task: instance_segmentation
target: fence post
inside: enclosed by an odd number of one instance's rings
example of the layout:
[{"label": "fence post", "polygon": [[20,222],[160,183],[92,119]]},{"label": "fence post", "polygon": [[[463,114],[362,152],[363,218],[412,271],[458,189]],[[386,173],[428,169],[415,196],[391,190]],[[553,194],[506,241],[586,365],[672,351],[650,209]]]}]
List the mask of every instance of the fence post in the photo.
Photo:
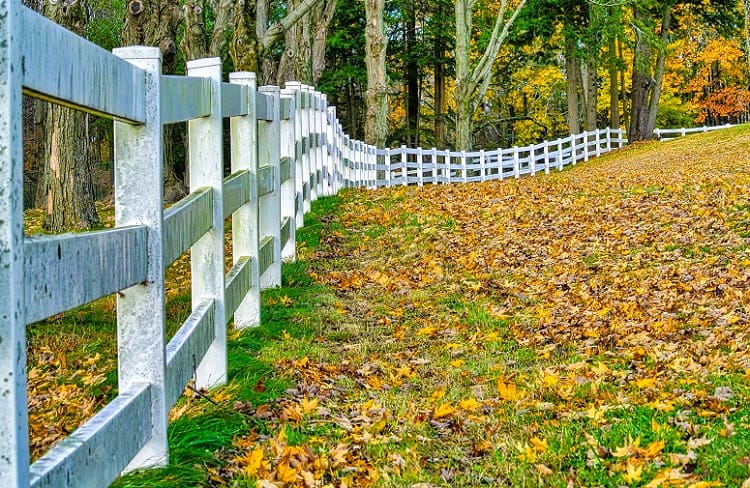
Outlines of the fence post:
[{"label": "fence post", "polygon": [[501,148],[497,148],[498,168],[499,179],[502,180],[504,179],[504,172],[503,165],[504,167],[503,154],[503,149]]},{"label": "fence post", "polygon": [[384,174],[385,180],[385,187],[392,187],[391,176],[391,161],[390,148],[385,148],[384,153],[384,164],[385,170]]},{"label": "fence post", "polygon": [[256,78],[255,73],[245,72],[236,72],[229,75],[230,82],[247,88],[247,115],[235,117],[230,120],[231,144],[231,172],[246,170],[249,174],[249,200],[232,214],[232,234],[233,260],[235,264],[242,257],[249,257],[254,264],[251,268],[251,287],[234,314],[234,322],[236,329],[260,325],[260,296],[258,258],[258,224],[257,155]]},{"label": "fence post", "polygon": [[146,122],[137,126],[119,122],[114,122],[115,158],[115,226],[144,225],[147,229],[147,277],[145,282],[117,293],[118,375],[118,388],[120,392],[129,391],[136,383],[151,383],[151,438],[128,465],[125,471],[154,466],[165,466],[168,461],[167,430],[165,308],[163,244],[163,150],[160,102],[160,87],[162,56],[159,48],[144,47],[116,48],[114,54],[144,70],[146,74],[145,104]]},{"label": "fence post", "polygon": [[590,134],[587,130],[583,135],[584,162],[588,162],[590,153],[589,148],[589,138]]},{"label": "fence post", "polygon": [[285,261],[296,261],[296,228],[295,179],[296,174],[295,139],[295,107],[294,90],[281,90],[280,101],[280,158],[285,159],[283,167],[280,165],[280,205],[282,230],[281,235],[281,259]]},{"label": "fence post", "polygon": [[24,303],[23,206],[22,74],[19,35],[22,4],[17,1],[7,1],[0,4],[0,15],[4,19],[0,24],[0,114],[0,196],[0,286],[4,295],[0,302],[0,371],[3,377],[0,383],[0,479],[7,488],[27,488],[29,483],[29,447],[26,366],[25,307]]},{"label": "fence post", "polygon": [[519,154],[519,150],[518,146],[514,146],[513,151],[513,157],[514,175],[516,179],[520,178],[520,167]]},{"label": "fence post", "polygon": [[529,166],[531,177],[536,175],[536,145],[532,145],[528,146],[528,150]]},{"label": "fence post", "polygon": [[612,131],[610,127],[606,127],[606,151],[609,152],[612,150],[611,137]]},{"label": "fence post", "polygon": [[191,247],[192,305],[194,309],[206,299],[214,299],[214,340],[196,371],[196,388],[205,388],[223,384],[226,380],[226,327],[224,299],[225,285],[224,260],[223,203],[222,195],[223,185],[223,133],[221,110],[221,64],[219,58],[208,58],[187,62],[187,75],[211,78],[211,116],[188,121],[190,192],[202,187],[211,187],[213,198],[213,227]]},{"label": "fence post", "polygon": [[571,160],[572,158],[571,164],[576,166],[578,157],[577,156],[577,145],[576,138],[577,140],[577,135],[572,135],[571,138]]},{"label": "fence post", "polygon": [[[258,90],[270,99],[269,111],[271,115],[271,121],[259,121],[258,128],[258,149],[259,173],[266,167],[266,171],[272,175],[272,191],[259,197],[259,231],[261,240],[260,249],[261,261],[268,260],[269,267],[260,277],[260,283],[261,289],[277,287],[281,285],[281,235],[280,148],[280,90],[278,86],[262,86]],[[262,248],[264,243],[271,248],[264,253]]]},{"label": "fence post", "polygon": [[422,148],[417,148],[417,152],[416,156],[417,160],[418,182],[418,186],[423,186],[424,182],[424,169],[422,152]]},{"label": "fence post", "polygon": [[322,109],[323,100],[321,94],[313,89],[314,111],[313,110],[315,124],[314,133],[314,151],[316,164],[315,165],[315,174],[318,198],[325,196],[323,164],[324,164],[323,157],[322,134],[324,113]]},{"label": "fence post", "polygon": [[485,153],[484,149],[479,151],[480,155],[479,154],[480,162],[480,181],[486,181],[486,168]]},{"label": "fence post", "polygon": [[298,82],[290,82],[285,83],[286,88],[292,91],[294,99],[294,132],[295,136],[294,145],[295,150],[294,153],[295,192],[296,222],[295,224],[298,229],[304,225],[305,204],[304,177],[303,158],[305,158],[303,144],[303,122],[302,101],[301,84]]},{"label": "fence post", "polygon": [[338,162],[336,156],[336,141],[335,134],[336,106],[327,106],[327,98],[326,101],[325,128],[325,147],[324,151],[326,155],[326,174],[329,190],[329,195],[335,195],[338,191],[336,170],[338,167]]},{"label": "fence post", "polygon": [[595,132],[596,151],[595,152],[596,157],[597,157],[601,156],[600,137],[600,129],[597,128]]},{"label": "fence post", "polygon": [[466,153],[465,151],[461,151],[461,155],[460,157],[462,181],[464,183],[466,183],[468,178],[467,166]]},{"label": "fence post", "polygon": [[545,141],[544,144],[543,151],[544,149],[544,158],[545,174],[550,174],[550,168],[549,147],[549,141]]},{"label": "fence post", "polygon": [[558,171],[562,171],[564,167],[563,150],[563,139],[561,138],[559,139],[558,140],[557,149]]},{"label": "fence post", "polygon": [[402,144],[401,149],[402,152],[401,155],[402,166],[403,186],[408,186],[408,176],[407,165],[408,159],[406,151],[406,146]]}]

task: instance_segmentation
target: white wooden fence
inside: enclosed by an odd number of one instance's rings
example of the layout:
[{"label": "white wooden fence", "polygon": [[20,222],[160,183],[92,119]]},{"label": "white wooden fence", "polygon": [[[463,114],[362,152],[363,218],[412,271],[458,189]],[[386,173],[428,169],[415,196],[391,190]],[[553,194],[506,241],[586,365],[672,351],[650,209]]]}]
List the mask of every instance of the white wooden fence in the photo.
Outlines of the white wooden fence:
[{"label": "white wooden fence", "polygon": [[[191,377],[199,387],[211,387],[226,382],[226,324],[233,319],[238,328],[259,324],[261,288],[281,285],[281,260],[295,260],[295,233],[316,198],[337,193],[342,188],[483,181],[545,172],[597,156],[626,143],[621,130],[596,131],[527,147],[474,152],[400,149],[380,150],[346,136],[325,96],[300,83],[256,88],[254,73],[231,73],[228,83],[222,82],[219,59],[190,61],[186,77],[162,75],[160,49],[143,47],[120,48],[111,54],[78,37],[22,6],[20,0],[0,0],[0,296],[0,487],[100,487],[109,485],[121,472],[168,463],[167,414]],[[28,237],[23,234],[22,93],[94,113],[115,120],[115,229],[71,235]],[[29,459],[25,325],[117,292],[118,366],[118,396],[85,424],[31,465]],[[162,126],[188,121],[190,195],[164,211],[162,201]],[[191,254],[192,312],[169,343],[165,336],[164,270],[189,249]],[[224,176],[222,119],[231,119],[231,175]],[[231,217],[234,267],[224,274],[224,220]]]}]

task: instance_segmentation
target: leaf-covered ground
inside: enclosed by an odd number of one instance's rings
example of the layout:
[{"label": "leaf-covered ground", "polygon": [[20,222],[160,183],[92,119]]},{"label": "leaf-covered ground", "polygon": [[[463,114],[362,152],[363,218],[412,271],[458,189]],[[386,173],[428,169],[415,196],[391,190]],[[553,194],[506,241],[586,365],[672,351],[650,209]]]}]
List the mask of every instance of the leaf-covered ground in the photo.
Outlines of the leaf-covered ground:
[{"label": "leaf-covered ground", "polygon": [[478,184],[345,192],[339,197],[319,201],[300,234],[300,262],[286,265],[284,287],[264,293],[263,326],[230,334],[230,384],[206,395],[185,397],[172,412],[170,468],[126,476],[116,483],[122,487],[212,486],[389,487],[425,488],[435,486],[675,487],[750,486],[750,358],[747,332],[750,308],[750,129],[739,128],[674,141],[636,146],[553,175]]}]

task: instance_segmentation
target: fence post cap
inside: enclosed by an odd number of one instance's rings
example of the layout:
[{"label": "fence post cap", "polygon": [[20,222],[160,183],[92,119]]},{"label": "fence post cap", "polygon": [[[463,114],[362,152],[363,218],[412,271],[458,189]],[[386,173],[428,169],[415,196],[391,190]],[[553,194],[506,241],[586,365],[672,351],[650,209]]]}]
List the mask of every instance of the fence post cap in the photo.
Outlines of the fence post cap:
[{"label": "fence post cap", "polygon": [[243,80],[244,81],[256,81],[257,77],[256,73],[252,72],[244,71],[237,72],[233,72],[229,74],[229,78],[230,82]]},{"label": "fence post cap", "polygon": [[221,58],[217,57],[213,57],[211,58],[203,58],[189,61],[185,64],[188,70],[208,67],[221,66]]},{"label": "fence post cap", "polygon": [[155,59],[162,60],[162,53],[160,48],[156,47],[134,46],[129,46],[125,47],[119,47],[112,50],[112,53],[117,56],[124,59]]}]

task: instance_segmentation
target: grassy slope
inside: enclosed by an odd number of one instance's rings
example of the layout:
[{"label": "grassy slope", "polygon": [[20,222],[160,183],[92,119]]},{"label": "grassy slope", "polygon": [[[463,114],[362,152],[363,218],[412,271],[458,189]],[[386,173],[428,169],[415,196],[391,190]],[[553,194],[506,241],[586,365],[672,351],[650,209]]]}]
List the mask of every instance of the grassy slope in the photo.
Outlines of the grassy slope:
[{"label": "grassy slope", "polygon": [[[750,314],[750,129],[738,128],[661,144],[640,145],[550,176],[480,184],[354,192],[317,202],[300,240],[301,262],[285,266],[284,287],[264,293],[263,326],[231,335],[230,384],[208,394],[213,403],[199,397],[184,398],[174,410],[170,429],[171,465],[165,469],[123,477],[116,486],[285,486],[408,486],[419,483],[441,486],[686,486],[739,486],[750,474],[748,318]],[[39,324],[31,332],[32,359],[53,378],[69,378],[83,392],[111,395],[111,341],[99,338],[112,324],[88,321],[107,303],[76,313],[77,332],[102,344],[80,352],[49,335],[49,325]],[[87,383],[70,371],[77,368],[110,377]],[[178,316],[184,313],[179,291],[171,300]],[[92,351],[105,358],[85,365]],[[56,417],[48,408],[42,419]]]}]

